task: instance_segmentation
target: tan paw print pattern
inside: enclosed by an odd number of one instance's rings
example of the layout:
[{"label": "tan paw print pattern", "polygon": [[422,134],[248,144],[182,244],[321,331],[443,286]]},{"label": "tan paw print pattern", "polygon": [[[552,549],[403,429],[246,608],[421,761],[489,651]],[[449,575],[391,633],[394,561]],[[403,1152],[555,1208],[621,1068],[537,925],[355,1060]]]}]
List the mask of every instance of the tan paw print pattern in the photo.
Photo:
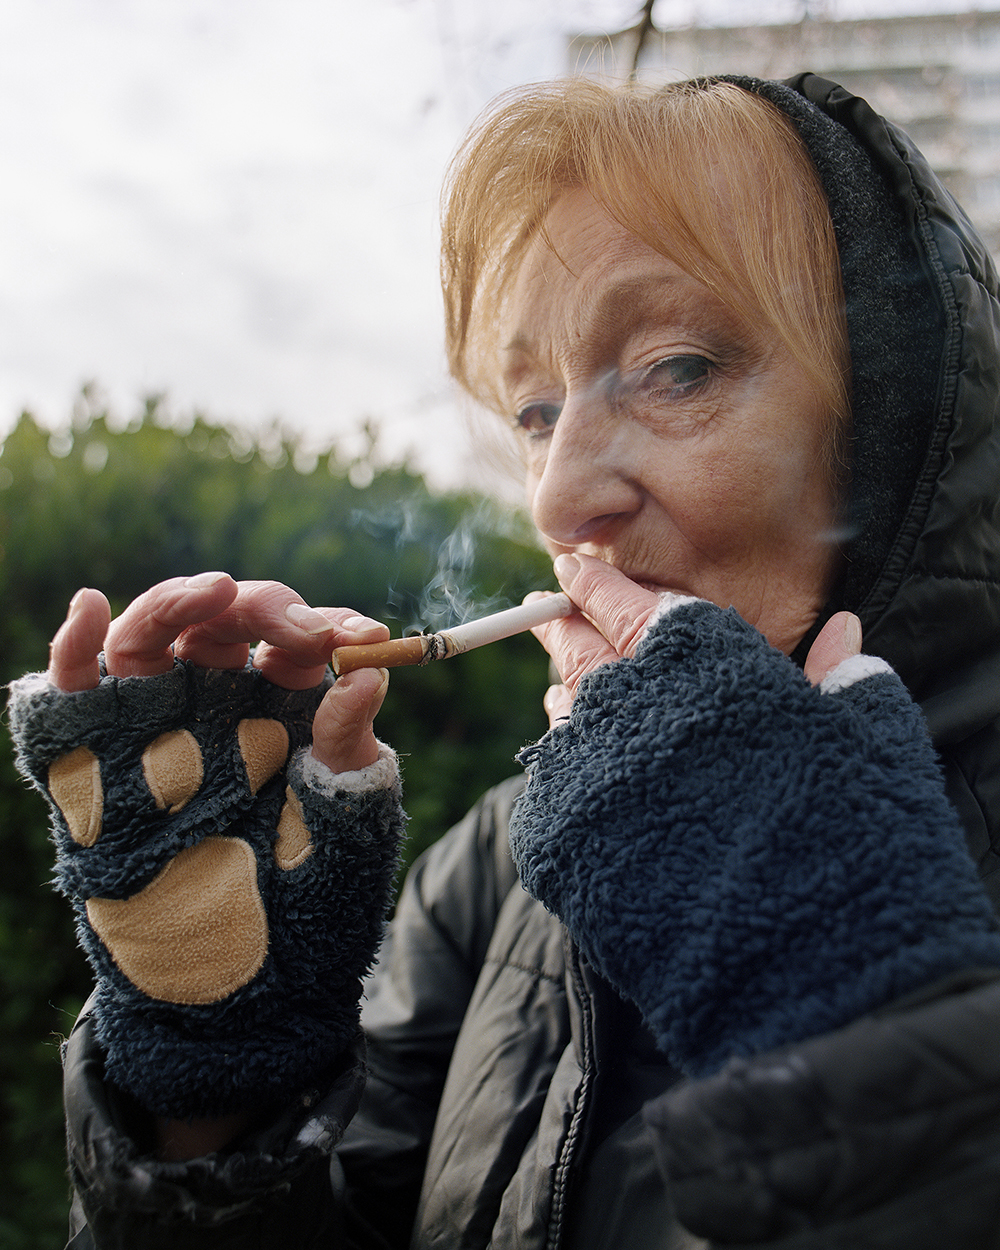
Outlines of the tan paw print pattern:
[{"label": "tan paw print pattern", "polygon": [[363,978],[372,965],[392,898],[393,879],[405,824],[395,755],[382,747],[378,764],[360,773],[333,776],[309,756],[313,717],[333,677],[304,692],[274,687],[251,665],[241,671],[200,669],[179,661],[170,673],[144,678],[104,678],[96,689],[78,693],[58,692],[39,674],[13,683],[8,712],[20,770],[47,797],[56,847],[56,883],[76,909],[78,936],[97,977],[91,1011],[109,1079],[156,1113],[176,1118],[218,1114],[262,1100],[296,1097],[356,1039]]},{"label": "tan paw print pattern", "polygon": [[[244,839],[214,835],[179,852],[141,891],[126,899],[93,897],[85,904],[89,921],[119,968],[140,991],[160,1001],[189,1005],[217,1002],[251,981],[262,966],[268,950],[268,921],[257,883],[256,856]],[[53,762],[48,771],[48,788],[65,819],[72,839],[82,847],[93,847],[101,835],[103,799],[99,759],[84,745]],[[158,809],[176,814],[197,794],[204,780],[203,754],[192,732],[176,729],[158,736],[141,755],[143,775]],[[275,719],[257,718],[240,720],[236,733],[250,791],[254,794],[284,766],[290,749],[287,729]],[[300,802],[287,787],[273,854],[280,869],[297,868],[312,851],[312,838],[304,823]]]}]

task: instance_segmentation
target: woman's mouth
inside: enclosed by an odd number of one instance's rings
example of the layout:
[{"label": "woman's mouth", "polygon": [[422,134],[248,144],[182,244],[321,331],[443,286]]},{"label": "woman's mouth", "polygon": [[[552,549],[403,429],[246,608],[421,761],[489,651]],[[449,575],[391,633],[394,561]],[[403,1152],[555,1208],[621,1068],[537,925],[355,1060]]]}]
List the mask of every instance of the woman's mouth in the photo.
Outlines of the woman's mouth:
[{"label": "woman's mouth", "polygon": [[660,595],[665,593],[684,594],[690,593],[674,585],[668,585],[642,577],[637,577],[627,574],[630,580],[642,588],[654,594]]}]

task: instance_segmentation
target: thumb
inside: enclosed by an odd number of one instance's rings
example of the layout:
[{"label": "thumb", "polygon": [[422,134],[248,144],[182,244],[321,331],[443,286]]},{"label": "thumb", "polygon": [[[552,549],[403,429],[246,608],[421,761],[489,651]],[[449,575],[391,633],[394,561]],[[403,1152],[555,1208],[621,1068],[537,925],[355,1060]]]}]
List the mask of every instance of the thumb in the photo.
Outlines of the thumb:
[{"label": "thumb", "polygon": [[554,685],[549,687],[544,696],[543,705],[549,719],[550,728],[569,717],[572,706],[573,693],[564,685]]},{"label": "thumb", "polygon": [[335,773],[359,770],[375,763],[379,755],[379,748],[373,730],[373,721],[381,706],[388,688],[389,670],[368,668],[354,671],[340,677],[326,694],[314,718],[312,755]]},{"label": "thumb", "polygon": [[862,628],[859,618],[850,612],[839,612],[830,618],[817,636],[809,651],[804,666],[805,677],[814,685],[818,685],[843,661],[860,653],[862,644]]}]

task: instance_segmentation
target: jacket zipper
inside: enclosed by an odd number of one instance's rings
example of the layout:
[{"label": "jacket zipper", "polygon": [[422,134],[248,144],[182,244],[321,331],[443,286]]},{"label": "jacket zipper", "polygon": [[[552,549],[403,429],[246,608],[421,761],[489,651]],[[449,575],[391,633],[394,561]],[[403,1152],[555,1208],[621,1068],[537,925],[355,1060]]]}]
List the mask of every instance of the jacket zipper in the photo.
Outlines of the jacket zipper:
[{"label": "jacket zipper", "polygon": [[579,966],[579,956],[574,944],[567,940],[567,956],[573,987],[576,992],[581,1014],[582,1075],[570,1124],[559,1153],[555,1174],[551,1212],[544,1250],[560,1250],[565,1229],[565,1219],[568,1195],[571,1183],[571,1172],[581,1140],[583,1123],[588,1109],[595,1073],[594,1058],[593,1005],[591,997],[585,986]]}]

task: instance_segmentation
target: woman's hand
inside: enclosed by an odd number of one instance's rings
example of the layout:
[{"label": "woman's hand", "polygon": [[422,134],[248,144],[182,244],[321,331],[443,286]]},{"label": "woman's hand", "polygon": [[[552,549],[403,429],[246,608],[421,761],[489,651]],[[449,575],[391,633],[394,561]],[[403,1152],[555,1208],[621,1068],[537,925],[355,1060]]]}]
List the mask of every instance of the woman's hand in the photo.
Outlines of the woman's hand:
[{"label": "woman's hand", "polygon": [[[582,677],[602,665],[632,655],[661,603],[661,596],[638,585],[609,564],[588,555],[564,555],[557,558],[554,568],[561,586],[583,611],[537,628],[533,631],[551,656],[564,682],[549,688],[543,702],[551,725],[568,717],[576,688]],[[833,616],[823,627],[809,651],[803,670],[812,685],[818,685],[842,661],[861,652],[861,626],[856,616],[843,611]]]},{"label": "woman's hand", "polygon": [[613,632],[628,593],[641,613],[646,606],[638,593],[626,592],[609,613],[598,592],[620,583],[591,559],[567,588],[595,624],[567,622],[561,651],[552,645],[568,673],[585,652],[619,658],[577,680],[568,719],[518,755],[529,776],[509,825],[511,852],[524,888],[563,921],[589,963],[625,997],[638,1004],[660,1048],[683,1073],[704,1076],[731,1056],[752,1054],[843,1026],[870,1010],[964,967],[1000,967],[1000,937],[954,810],[950,807],[925,721],[897,675],[877,656],[850,656],[857,644],[856,617],[831,621],[811,650],[807,677],[734,610],[682,596],[667,604],[633,649],[630,627]]},{"label": "woman's hand", "polygon": [[[388,628],[347,608],[312,609],[290,588],[276,582],[239,582],[220,571],[163,581],[140,596],[113,622],[107,599],[96,589],[83,589],[72,599],[67,618],[52,642],[48,677],[53,686],[68,693],[96,688],[99,678],[98,656],[103,648],[107,673],[117,677],[152,676],[170,671],[176,656],[204,668],[243,668],[252,643],[259,641],[253,664],[270,682],[290,690],[305,690],[319,683],[334,646],[381,641],[388,637]],[[374,763],[379,754],[372,726],[387,689],[387,673],[376,670],[360,670],[337,681],[321,703],[314,720],[312,754],[334,772],[354,771]]]},{"label": "woman's hand", "polygon": [[[355,1042],[363,981],[381,940],[404,823],[395,753],[375,740],[371,723],[385,693],[385,673],[364,669],[335,682],[326,662],[334,645],[382,641],[389,631],[346,608],[312,609],[287,587],[275,582],[236,582],[223,572],[167,580],[142,594],[114,621],[105,597],[93,589],[79,592],[52,644],[50,670],[12,682],[8,713],[18,766],[49,802],[56,850],[55,882],[76,910],[78,934],[98,978],[91,1014],[109,1078],[165,1122],[211,1120],[212,1141],[223,1140],[250,1110],[300,1096]],[[185,1152],[193,1140],[174,1136],[171,1152]]]}]

